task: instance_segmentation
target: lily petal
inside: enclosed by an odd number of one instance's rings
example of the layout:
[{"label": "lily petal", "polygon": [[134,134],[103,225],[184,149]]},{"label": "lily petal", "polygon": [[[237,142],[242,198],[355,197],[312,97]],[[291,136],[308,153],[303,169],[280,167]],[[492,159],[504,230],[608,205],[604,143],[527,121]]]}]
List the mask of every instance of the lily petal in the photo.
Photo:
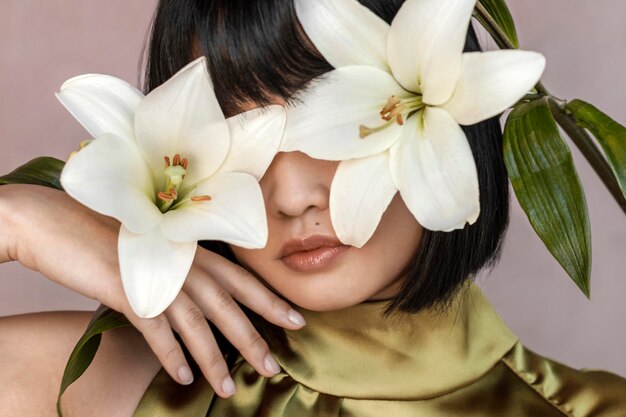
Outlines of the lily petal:
[{"label": "lily petal", "polygon": [[152,318],[162,313],[174,300],[182,287],[191,267],[197,247],[197,241],[181,243],[169,241],[161,232],[159,228],[143,234],[133,234],[122,225],[118,240],[118,248],[121,276],[124,289],[132,309],[141,318]]},{"label": "lily petal", "polygon": [[367,156],[387,150],[400,136],[403,127],[395,123],[386,128],[363,139],[359,135],[359,126],[375,127],[386,123],[379,114],[390,96],[394,95],[399,98],[406,98],[412,96],[402,88],[389,73],[367,66],[348,66],[332,71],[322,78],[301,96],[302,102],[293,107],[287,109],[287,123],[281,151],[301,151],[316,159],[331,160],[342,160]]},{"label": "lily petal", "polygon": [[111,134],[108,134],[99,138],[83,149],[67,162],[61,174],[61,183],[68,194],[84,205],[102,214],[116,218],[134,233],[144,233],[156,227],[162,221],[162,214],[154,203],[155,198],[151,175],[140,154],[136,144]]},{"label": "lily petal", "polygon": [[162,85],[147,95],[138,108],[135,119],[135,128],[137,141],[153,171],[158,185],[164,181],[164,156],[172,157],[176,154],[180,154],[182,158],[188,159],[188,167],[185,181],[185,185],[191,185],[212,175],[223,162],[228,151],[230,140],[228,126],[214,93],[211,81],[206,70],[204,58],[200,58],[188,65]]},{"label": "lily petal", "polygon": [[438,105],[446,102],[451,96],[461,73],[461,59],[471,16],[476,0],[406,0],[393,20],[387,43],[387,51],[389,63],[394,75],[407,90],[422,93],[424,102],[431,105]]},{"label": "lily petal", "polygon": [[389,30],[389,25],[370,10],[355,0],[295,0],[296,12],[306,34],[317,49],[332,66],[336,68],[351,65],[368,65],[382,70],[389,71],[386,59],[386,41]]},{"label": "lily petal", "polygon": [[211,196],[211,201],[190,201],[179,207],[166,213],[161,227],[164,234],[171,240],[181,242],[193,240],[219,240],[245,248],[261,248],[265,246],[268,235],[265,207],[260,187],[256,179],[251,175],[243,173],[221,173],[200,184],[194,192],[195,196]]},{"label": "lily petal", "polygon": [[331,185],[330,194],[330,211],[332,223],[338,238],[344,243],[360,248],[368,241],[375,231],[383,214],[397,191],[392,179],[389,166],[389,151],[368,157],[344,161],[339,164]]},{"label": "lily petal", "polygon": [[466,222],[474,223],[479,215],[480,208],[477,172],[470,146],[462,129],[446,111],[438,108],[427,107],[422,114],[416,114],[407,121],[406,132],[396,146],[390,150],[392,178],[408,208],[422,226],[432,231],[448,231],[463,228]]},{"label": "lily petal", "polygon": [[252,174],[258,181],[263,176],[278,151],[284,132],[286,120],[286,113],[283,106],[274,105],[263,108],[252,110],[227,119],[231,140],[231,144],[225,161],[217,172],[242,172]]},{"label": "lily petal", "polygon": [[546,62],[544,56],[536,52],[515,50],[504,50],[479,53],[463,53],[463,60],[461,77],[451,99],[441,107],[445,109],[462,125],[471,125],[487,119],[501,113],[513,105],[529,91],[539,80],[545,68]]},{"label": "lily petal", "polygon": [[89,74],[71,78],[63,84],[56,96],[59,100],[74,117],[94,138],[110,133],[127,140],[134,140],[134,118],[135,112],[144,96],[140,91],[125,81],[112,76],[95,74]]}]

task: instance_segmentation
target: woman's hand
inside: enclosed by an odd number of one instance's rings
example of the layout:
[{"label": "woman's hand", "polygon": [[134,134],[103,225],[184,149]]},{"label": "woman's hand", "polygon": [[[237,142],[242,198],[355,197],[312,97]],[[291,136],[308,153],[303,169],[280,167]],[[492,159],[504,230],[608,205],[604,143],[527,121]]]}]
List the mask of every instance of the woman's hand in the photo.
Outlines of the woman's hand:
[{"label": "woman's hand", "polygon": [[262,375],[271,376],[280,371],[267,345],[234,300],[239,301],[272,323],[290,329],[300,329],[304,324],[304,319],[285,302],[274,294],[243,268],[210,251],[198,248],[192,268],[180,294],[164,313],[152,319],[143,319],[133,314],[122,287],[117,254],[117,240],[120,224],[114,219],[98,214],[76,202],[63,192],[38,186],[24,185],[8,185],[0,187],[0,225],[5,231],[0,238],[0,261],[15,260],[58,283],[124,314],[141,333],[167,372],[180,383],[187,384],[192,380],[191,372],[180,345],[174,337],[172,329],[178,333],[216,393],[224,398],[232,395],[233,386],[226,363],[206,320],[207,317],[241,353],[244,358]]}]

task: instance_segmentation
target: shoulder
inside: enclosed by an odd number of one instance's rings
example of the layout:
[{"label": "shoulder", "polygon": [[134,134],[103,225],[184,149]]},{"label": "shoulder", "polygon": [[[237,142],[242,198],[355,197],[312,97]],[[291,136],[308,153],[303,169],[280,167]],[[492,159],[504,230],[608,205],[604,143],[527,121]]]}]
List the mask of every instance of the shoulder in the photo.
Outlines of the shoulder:
[{"label": "shoulder", "polygon": [[[56,416],[56,402],[61,380],[67,359],[90,319],[93,312],[46,312],[0,318],[0,398],[3,410],[13,416]],[[159,368],[158,363],[138,332],[130,327],[105,333],[93,363],[79,380],[69,388],[63,397],[62,404],[65,417],[91,416],[96,417],[102,415],[131,416],[144,391]]]},{"label": "shoulder", "polygon": [[69,355],[76,341],[89,320],[89,313],[66,313],[45,313],[27,314],[0,318],[0,387],[0,401],[5,411],[12,411],[11,415],[18,416],[36,415],[41,416],[53,416],[56,397],[65,365],[64,361]]},{"label": "shoulder", "polygon": [[160,364],[139,331],[132,327],[125,327],[103,333],[101,344],[93,362],[81,378],[69,387],[62,399],[62,407],[64,411],[65,417],[87,417],[132,416],[143,394],[160,368]]},{"label": "shoulder", "polygon": [[590,417],[622,417],[626,415],[626,379],[607,371],[586,369],[575,369],[551,359],[544,357],[518,343],[501,359],[509,371],[527,387],[530,395],[540,396],[540,400],[550,405],[563,416]]},{"label": "shoulder", "polygon": [[90,313],[40,313],[19,315],[0,318],[0,388],[0,401],[5,411],[12,411],[11,415],[18,416],[34,415],[45,416],[53,416],[55,402],[66,359],[89,320]]}]

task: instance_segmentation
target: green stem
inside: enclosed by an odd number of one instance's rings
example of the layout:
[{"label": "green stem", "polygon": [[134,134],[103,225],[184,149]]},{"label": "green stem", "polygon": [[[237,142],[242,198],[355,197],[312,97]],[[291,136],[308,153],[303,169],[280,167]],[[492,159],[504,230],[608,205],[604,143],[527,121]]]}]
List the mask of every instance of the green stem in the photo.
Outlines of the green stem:
[{"label": "green stem", "polygon": [[545,87],[541,81],[540,81],[536,84],[535,88],[538,92],[546,96],[553,96],[549,92]]},{"label": "green stem", "polygon": [[584,156],[608,189],[611,194],[621,208],[626,214],[626,199],[622,193],[618,183],[611,169],[603,155],[585,129],[577,125],[575,120],[572,116],[567,114],[561,105],[554,98],[549,98],[548,101],[553,115],[558,123],[572,140]]},{"label": "green stem", "polygon": [[[528,94],[521,100],[542,98],[540,96],[547,96],[552,113],[558,123],[570,137],[575,144],[582,153],[603,182],[624,212],[626,213],[626,201],[611,169],[603,155],[585,129],[577,125],[575,120],[565,112],[563,100],[553,97],[540,80],[535,87],[537,94]],[[493,38],[497,45],[502,49],[515,49],[514,46],[496,22],[480,2],[476,3],[474,15],[481,24]]]},{"label": "green stem", "polygon": [[[476,3],[474,15],[481,24],[492,37],[500,49],[516,49],[508,37],[489,13],[484,7],[480,1]],[[537,92],[546,96],[550,96],[551,95],[540,80],[536,85],[535,88]]]},{"label": "green stem", "polygon": [[476,3],[474,16],[475,16],[490,34],[494,39],[498,46],[502,49],[516,49],[508,37],[489,13],[484,7],[480,1]]},{"label": "green stem", "polygon": [[520,102],[529,101],[531,101],[543,98],[546,95],[542,94],[537,94],[529,93],[520,99]]}]

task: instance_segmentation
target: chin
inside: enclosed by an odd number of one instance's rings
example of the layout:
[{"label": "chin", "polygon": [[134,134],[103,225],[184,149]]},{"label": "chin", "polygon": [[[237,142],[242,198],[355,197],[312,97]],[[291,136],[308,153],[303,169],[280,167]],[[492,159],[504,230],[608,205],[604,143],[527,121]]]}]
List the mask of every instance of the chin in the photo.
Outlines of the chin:
[{"label": "chin", "polygon": [[342,298],[341,300],[317,299],[312,299],[309,297],[305,297],[307,298],[296,300],[290,300],[295,304],[304,309],[312,311],[321,312],[339,310],[357,304],[361,301],[349,302]]},{"label": "chin", "polygon": [[293,303],[302,308],[307,310],[320,312],[337,310],[349,307],[360,303],[364,301],[368,298],[367,294],[361,295],[347,288],[339,290],[335,287],[331,287],[322,289],[318,287],[317,289],[311,290],[300,288],[290,289],[293,291],[281,291],[282,295]]}]

